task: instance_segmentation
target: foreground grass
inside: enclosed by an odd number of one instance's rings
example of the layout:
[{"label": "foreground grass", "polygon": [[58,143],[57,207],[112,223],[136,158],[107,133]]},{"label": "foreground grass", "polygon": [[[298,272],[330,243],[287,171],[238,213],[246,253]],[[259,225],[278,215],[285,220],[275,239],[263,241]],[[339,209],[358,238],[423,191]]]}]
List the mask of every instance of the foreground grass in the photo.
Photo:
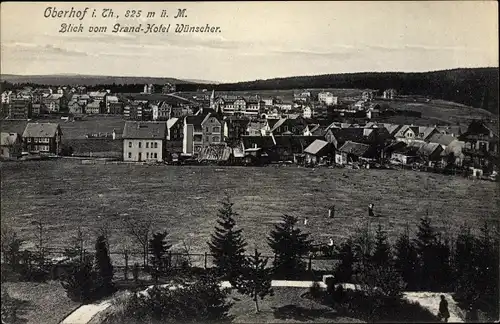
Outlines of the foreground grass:
[{"label": "foreground grass", "polygon": [[45,324],[59,323],[63,319],[79,306],[79,303],[70,300],[67,296],[59,281],[50,281],[45,283],[23,282],[10,282],[2,283],[2,291],[7,291],[11,297],[16,299],[20,306],[20,311],[19,316],[22,323]]},{"label": "foreground grass", "polygon": [[[167,229],[174,251],[182,248],[182,239],[191,247],[191,253],[202,253],[208,250],[206,243],[213,231],[220,200],[226,192],[232,196],[235,211],[240,214],[236,219],[251,247],[255,246],[269,255],[269,248],[265,238],[283,213],[310,218],[307,226],[300,224],[303,230],[311,233],[315,243],[327,243],[330,237],[341,239],[365,226],[368,203],[375,203],[375,213],[382,217],[369,219],[373,230],[380,223],[393,240],[408,224],[410,229],[416,228],[420,218],[428,213],[435,227],[451,235],[456,233],[461,224],[466,223],[474,229],[479,227],[483,220],[495,220],[498,213],[496,183],[480,181],[423,172],[380,170],[315,169],[299,168],[295,166],[276,168],[147,166],[143,165],[82,165],[79,161],[59,160],[1,164],[2,224],[10,224],[32,245],[36,243],[36,226],[31,224],[32,220],[41,219],[44,223],[44,239],[51,246],[66,247],[79,226],[83,226],[87,249],[93,250],[94,240],[100,227],[107,223],[110,227],[110,246],[112,251],[120,252],[126,247],[139,249],[124,227],[123,220],[127,216],[139,220],[152,219],[155,230]],[[327,219],[327,209],[332,204],[336,205],[335,219]]]}]

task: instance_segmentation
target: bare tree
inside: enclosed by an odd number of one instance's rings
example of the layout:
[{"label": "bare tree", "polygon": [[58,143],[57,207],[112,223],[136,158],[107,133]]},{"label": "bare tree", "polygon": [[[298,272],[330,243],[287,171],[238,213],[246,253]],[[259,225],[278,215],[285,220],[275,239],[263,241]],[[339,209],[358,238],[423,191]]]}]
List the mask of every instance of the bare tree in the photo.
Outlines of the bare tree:
[{"label": "bare tree", "polygon": [[135,220],[128,217],[124,220],[127,231],[130,235],[141,245],[143,253],[143,262],[144,266],[147,266],[148,244],[152,225],[152,221],[150,219],[144,220]]}]

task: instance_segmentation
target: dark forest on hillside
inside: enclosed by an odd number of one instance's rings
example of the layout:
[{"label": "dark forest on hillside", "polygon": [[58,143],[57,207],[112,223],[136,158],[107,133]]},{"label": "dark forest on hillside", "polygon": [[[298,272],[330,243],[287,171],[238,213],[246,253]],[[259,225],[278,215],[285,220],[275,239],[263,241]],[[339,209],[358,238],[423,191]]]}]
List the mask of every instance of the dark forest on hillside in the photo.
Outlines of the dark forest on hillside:
[{"label": "dark forest on hillside", "polygon": [[473,68],[471,69],[459,69],[420,73],[405,73],[395,72],[373,73],[331,74],[312,76],[304,76],[253,81],[230,84],[217,85],[216,90],[259,90],[282,89],[318,88],[368,88],[382,91],[386,89],[393,88],[403,95],[418,95],[429,96],[433,98],[447,100],[487,110],[498,115],[499,68]]}]

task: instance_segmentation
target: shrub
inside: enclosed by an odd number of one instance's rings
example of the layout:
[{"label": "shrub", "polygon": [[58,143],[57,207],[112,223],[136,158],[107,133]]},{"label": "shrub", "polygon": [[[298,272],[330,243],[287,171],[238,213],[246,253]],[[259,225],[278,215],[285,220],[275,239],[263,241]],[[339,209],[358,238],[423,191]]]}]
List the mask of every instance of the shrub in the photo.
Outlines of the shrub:
[{"label": "shrub", "polygon": [[175,289],[170,289],[169,287],[155,286],[149,290],[147,294],[133,294],[124,302],[123,311],[112,315],[108,319],[107,323],[154,323],[175,322],[179,323],[196,322],[205,323],[229,321],[228,311],[232,305],[226,301],[227,291],[220,288],[218,282],[215,277],[209,276],[205,276],[191,283],[184,283]]}]

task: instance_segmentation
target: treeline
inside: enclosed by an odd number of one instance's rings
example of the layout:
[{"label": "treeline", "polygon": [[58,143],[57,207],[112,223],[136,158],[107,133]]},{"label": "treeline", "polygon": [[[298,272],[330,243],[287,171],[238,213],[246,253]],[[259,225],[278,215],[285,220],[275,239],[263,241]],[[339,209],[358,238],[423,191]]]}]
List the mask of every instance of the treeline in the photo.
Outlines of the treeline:
[{"label": "treeline", "polygon": [[392,88],[405,95],[416,95],[429,96],[433,98],[448,100],[478,108],[482,108],[498,115],[498,101],[499,83],[498,68],[471,68],[469,69],[457,69],[418,73],[387,72],[377,73],[373,72],[341,74],[330,74],[311,76],[303,76],[252,81],[217,85],[216,90],[261,90],[284,89],[329,88],[345,88],[374,89],[382,91]]}]

